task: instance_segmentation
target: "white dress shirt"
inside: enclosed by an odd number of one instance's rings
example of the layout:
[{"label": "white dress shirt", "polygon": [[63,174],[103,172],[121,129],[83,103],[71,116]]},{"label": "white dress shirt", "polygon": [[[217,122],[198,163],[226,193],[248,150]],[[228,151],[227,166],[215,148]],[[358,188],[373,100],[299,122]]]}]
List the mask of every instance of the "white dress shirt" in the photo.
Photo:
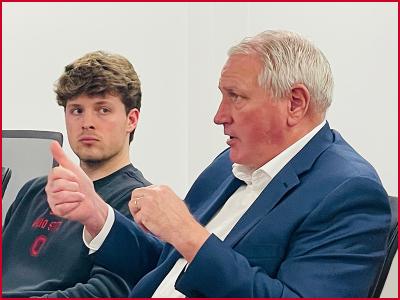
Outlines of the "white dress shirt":
[{"label": "white dress shirt", "polygon": [[[239,220],[254,202],[277,173],[302,149],[321,128],[325,125],[326,121],[324,121],[307,134],[257,170],[253,170],[243,165],[233,164],[232,171],[235,177],[245,182],[245,185],[240,186],[231,196],[217,213],[213,217],[206,226],[207,230],[215,235],[223,241]],[[152,297],[161,298],[181,298],[186,296],[174,289],[175,283],[179,275],[188,263],[184,258],[180,258],[156,290]],[[83,238],[86,245],[92,253],[100,248],[111,228],[115,217],[112,209],[109,209],[106,223],[100,233],[92,240],[90,235],[84,230]],[[109,217],[113,221],[108,221]]]}]

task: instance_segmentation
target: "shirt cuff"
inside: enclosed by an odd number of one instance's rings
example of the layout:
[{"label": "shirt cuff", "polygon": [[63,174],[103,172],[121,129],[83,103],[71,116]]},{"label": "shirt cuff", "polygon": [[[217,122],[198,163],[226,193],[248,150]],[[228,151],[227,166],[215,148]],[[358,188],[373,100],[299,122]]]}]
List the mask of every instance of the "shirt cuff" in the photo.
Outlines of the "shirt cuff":
[{"label": "shirt cuff", "polygon": [[90,235],[89,231],[88,233],[85,227],[84,226],[83,232],[83,236],[82,234],[84,244],[89,248],[89,254],[92,254],[98,250],[101,246],[107,237],[113,225],[115,218],[115,214],[113,208],[109,205],[107,203],[108,209],[108,213],[106,221],[103,227],[99,233],[94,238]]}]

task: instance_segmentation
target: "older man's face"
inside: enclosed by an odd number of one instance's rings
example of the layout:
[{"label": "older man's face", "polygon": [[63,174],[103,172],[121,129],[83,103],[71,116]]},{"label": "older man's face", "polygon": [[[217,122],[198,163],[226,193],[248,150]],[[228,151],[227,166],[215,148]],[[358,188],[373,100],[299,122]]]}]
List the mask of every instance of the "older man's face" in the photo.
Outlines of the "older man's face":
[{"label": "older man's face", "polygon": [[285,131],[287,128],[287,121],[288,99],[282,99],[277,100],[272,97],[269,92],[259,85],[258,80],[258,76],[262,69],[262,62],[255,56],[237,54],[230,57],[223,68],[220,79],[219,88],[222,94],[222,99],[218,110],[214,118],[214,122],[224,126],[224,134],[229,136],[227,143],[231,148],[230,158],[233,162],[246,165],[250,167],[257,168],[261,166],[270,160],[282,151],[282,146],[285,142]]}]

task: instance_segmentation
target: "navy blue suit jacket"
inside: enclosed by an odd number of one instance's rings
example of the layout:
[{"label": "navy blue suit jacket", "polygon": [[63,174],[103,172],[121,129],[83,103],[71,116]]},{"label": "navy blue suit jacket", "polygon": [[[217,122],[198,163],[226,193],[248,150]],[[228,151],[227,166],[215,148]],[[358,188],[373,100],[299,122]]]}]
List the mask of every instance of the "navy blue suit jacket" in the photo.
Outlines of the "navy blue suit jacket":
[{"label": "navy blue suit jacket", "polygon": [[[175,285],[176,289],[189,297],[367,297],[383,261],[390,220],[390,209],[386,193],[373,167],[351,148],[338,133],[330,129],[327,123],[312,139],[274,178],[223,241],[212,234],[199,251],[185,272],[181,273]],[[116,220],[104,244],[94,255],[96,262],[125,277],[134,286],[131,297],[150,297],[181,255],[170,245],[161,243],[139,229],[135,224],[116,212]],[[215,159],[211,165],[199,176],[185,198],[187,205],[199,222],[205,225],[238,187],[243,183],[232,175],[228,149]]]}]

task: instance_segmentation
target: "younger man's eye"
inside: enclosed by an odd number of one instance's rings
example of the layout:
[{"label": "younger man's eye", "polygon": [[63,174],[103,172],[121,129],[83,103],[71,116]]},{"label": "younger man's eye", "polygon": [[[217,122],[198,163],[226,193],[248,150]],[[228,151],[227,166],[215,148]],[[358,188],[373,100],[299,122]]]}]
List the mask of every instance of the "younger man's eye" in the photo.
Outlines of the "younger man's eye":
[{"label": "younger man's eye", "polygon": [[100,108],[99,112],[100,110],[100,113],[105,114],[111,111],[107,108],[105,107],[101,107],[103,108]]},{"label": "younger man's eye", "polygon": [[80,108],[74,108],[70,110],[70,113],[73,115],[78,115],[82,113],[82,109]]}]

